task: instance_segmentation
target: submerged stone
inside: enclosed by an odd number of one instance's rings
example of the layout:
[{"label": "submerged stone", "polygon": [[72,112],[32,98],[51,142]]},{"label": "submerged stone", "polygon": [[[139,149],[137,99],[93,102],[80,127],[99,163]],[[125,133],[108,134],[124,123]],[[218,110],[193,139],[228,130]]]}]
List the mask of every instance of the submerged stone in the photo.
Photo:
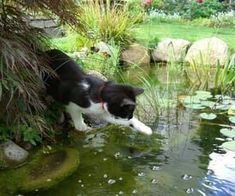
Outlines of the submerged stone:
[{"label": "submerged stone", "polygon": [[29,192],[40,189],[47,189],[57,184],[68,176],[72,174],[77,168],[79,164],[79,154],[77,149],[65,147],[57,147],[52,149],[49,153],[43,153],[43,149],[40,150],[33,155],[32,156],[31,160],[21,167],[5,171],[1,171],[0,178],[0,187],[3,193],[8,193],[6,194],[18,192]]}]

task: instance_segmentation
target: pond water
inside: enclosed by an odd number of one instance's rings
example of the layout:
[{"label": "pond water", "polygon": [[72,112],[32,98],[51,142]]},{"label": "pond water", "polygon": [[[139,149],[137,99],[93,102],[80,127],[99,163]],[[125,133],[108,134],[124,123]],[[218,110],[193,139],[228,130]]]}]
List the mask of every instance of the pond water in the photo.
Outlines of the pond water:
[{"label": "pond water", "polygon": [[179,106],[174,106],[161,110],[155,121],[146,119],[154,130],[154,134],[151,136],[142,135],[120,127],[108,126],[102,129],[95,130],[86,134],[69,132],[70,139],[68,145],[79,149],[80,155],[80,164],[76,172],[57,185],[50,189],[45,191],[36,190],[32,193],[22,194],[25,195],[48,196],[54,195],[59,196],[97,195],[172,195],[177,196],[188,195],[209,195],[222,196],[235,195],[235,153],[224,149],[220,146],[228,139],[220,133],[220,129],[228,124],[227,120],[222,117],[211,120],[202,120],[199,116],[201,111]]}]

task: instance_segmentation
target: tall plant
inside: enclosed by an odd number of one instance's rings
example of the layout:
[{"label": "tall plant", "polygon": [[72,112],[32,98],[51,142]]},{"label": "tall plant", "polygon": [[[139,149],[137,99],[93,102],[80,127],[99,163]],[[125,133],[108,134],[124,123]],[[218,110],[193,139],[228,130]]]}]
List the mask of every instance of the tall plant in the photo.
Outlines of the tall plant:
[{"label": "tall plant", "polygon": [[137,19],[133,17],[129,11],[126,5],[121,6],[117,4],[112,5],[109,0],[105,2],[107,3],[102,3],[102,1],[94,0],[96,1],[87,1],[81,4],[81,13],[79,17],[81,23],[85,26],[86,30],[86,36],[106,42],[110,42],[112,39],[117,44],[124,44],[130,41],[134,38],[132,30]]},{"label": "tall plant", "polygon": [[16,131],[23,123],[25,126],[32,127],[44,134],[48,127],[42,117],[41,113],[45,108],[40,95],[43,87],[42,76],[45,73],[51,73],[44,60],[41,56],[41,52],[48,48],[47,42],[43,34],[38,29],[31,27],[28,23],[28,17],[25,13],[32,13],[33,11],[37,11],[55,14],[60,17],[61,17],[62,21],[67,21],[71,24],[78,24],[77,19],[77,8],[75,0],[56,1],[48,0],[36,1],[20,0],[16,1],[8,0],[1,0],[0,3],[0,80],[0,123],[13,127]]}]

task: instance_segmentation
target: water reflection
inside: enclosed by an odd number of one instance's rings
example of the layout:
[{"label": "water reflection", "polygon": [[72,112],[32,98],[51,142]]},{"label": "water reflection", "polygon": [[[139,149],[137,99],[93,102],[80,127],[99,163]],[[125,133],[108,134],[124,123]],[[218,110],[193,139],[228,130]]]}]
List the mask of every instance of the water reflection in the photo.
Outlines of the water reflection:
[{"label": "water reflection", "polygon": [[210,159],[208,166],[209,171],[210,171],[207,176],[203,179],[202,184],[207,190],[208,191],[208,195],[217,195],[221,196],[234,195],[235,191],[235,152],[230,151],[226,151],[228,152],[222,154],[216,153],[214,152],[209,155]]}]

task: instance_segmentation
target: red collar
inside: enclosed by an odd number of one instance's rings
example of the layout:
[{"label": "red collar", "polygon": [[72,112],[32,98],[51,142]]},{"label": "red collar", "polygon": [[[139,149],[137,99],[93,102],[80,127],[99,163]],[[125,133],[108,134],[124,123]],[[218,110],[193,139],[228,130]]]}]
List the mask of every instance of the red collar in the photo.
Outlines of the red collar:
[{"label": "red collar", "polygon": [[98,90],[98,98],[101,104],[103,110],[105,110],[104,106],[104,102],[101,96],[102,92],[103,91],[105,87],[105,83],[101,86],[100,87]]}]

